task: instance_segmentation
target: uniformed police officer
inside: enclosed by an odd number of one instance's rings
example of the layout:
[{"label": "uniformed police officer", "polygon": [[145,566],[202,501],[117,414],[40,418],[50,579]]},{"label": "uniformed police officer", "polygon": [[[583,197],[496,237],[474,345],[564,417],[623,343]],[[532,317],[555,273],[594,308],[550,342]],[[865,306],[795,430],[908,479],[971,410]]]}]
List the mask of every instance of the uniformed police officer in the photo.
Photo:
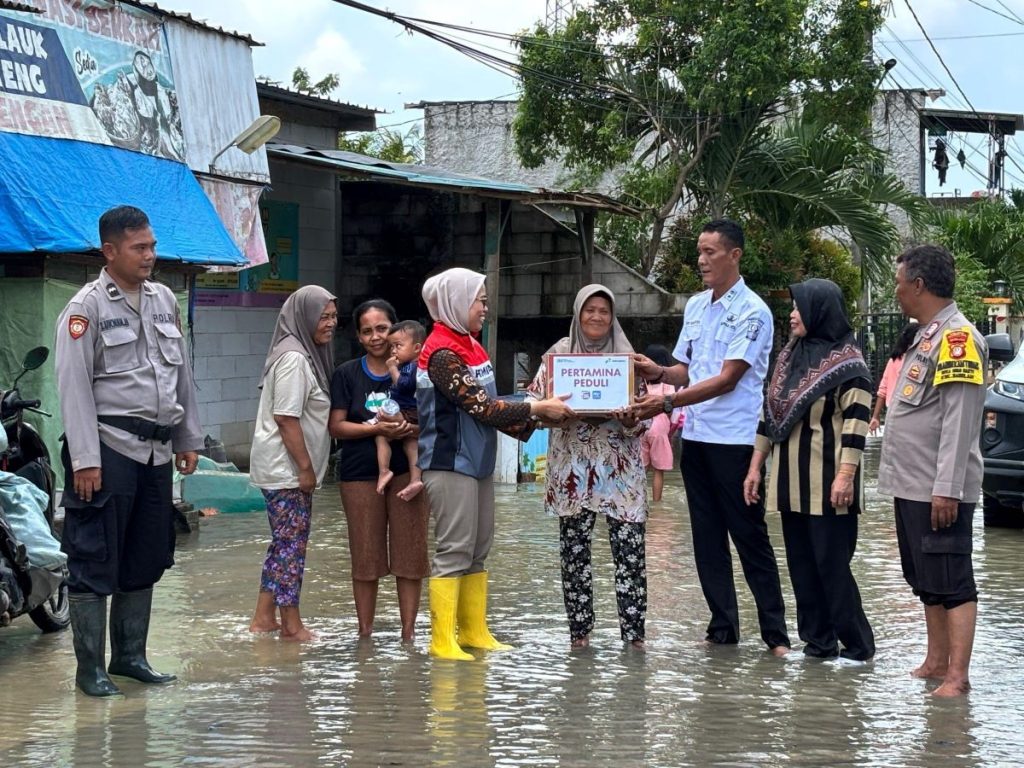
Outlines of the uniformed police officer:
[{"label": "uniformed police officer", "polygon": [[764,493],[754,505],[745,504],[743,482],[751,456],[763,402],[763,388],[773,336],[772,313],[758,295],[746,286],[738,268],[744,245],[743,231],[737,223],[724,219],[705,224],[698,239],[698,267],[707,290],[691,297],[684,311],[683,325],[673,356],[682,363],[665,368],[641,355],[635,356],[635,371],[650,382],[664,381],[682,388],[673,395],[648,395],[634,406],[640,419],[688,405],[684,426],[682,471],[690,515],[697,573],[711,614],[706,639],[712,644],[736,644],[739,638],[739,619],[729,543],[731,537],[756,604],[762,639],[774,655],[782,656],[790,649],[778,568],[765,521]]},{"label": "uniformed police officer", "polygon": [[[107,673],[131,677],[146,683],[166,683],[176,678],[154,671],[145,657],[153,586],[173,562],[172,451],[177,468],[185,475],[194,471],[203,439],[195,402],[193,380],[184,345],[176,299],[167,287],[149,280],[156,260],[156,241],[146,213],[129,205],[109,209],[99,220],[99,233],[106,264],[98,279],[84,286],[71,300],[56,323],[56,370],[65,434],[62,458],[65,472],[63,550],[68,554],[70,605],[77,666],[76,685],[89,696],[106,696],[121,693]],[[111,662],[105,670],[107,598],[110,594]]]},{"label": "uniformed police officer", "polygon": [[896,297],[903,311],[921,325],[904,359],[886,421],[878,478],[878,492],[894,496],[898,540],[904,576],[924,606],[928,641],[926,659],[911,675],[943,680],[933,694],[956,697],[970,688],[968,673],[977,615],[977,593],[971,560],[973,511],[981,489],[983,465],[979,442],[985,396],[984,378],[988,351],[983,337],[958,309],[953,299],[955,272],[953,256],[942,246],[924,245],[907,250],[897,258]]}]

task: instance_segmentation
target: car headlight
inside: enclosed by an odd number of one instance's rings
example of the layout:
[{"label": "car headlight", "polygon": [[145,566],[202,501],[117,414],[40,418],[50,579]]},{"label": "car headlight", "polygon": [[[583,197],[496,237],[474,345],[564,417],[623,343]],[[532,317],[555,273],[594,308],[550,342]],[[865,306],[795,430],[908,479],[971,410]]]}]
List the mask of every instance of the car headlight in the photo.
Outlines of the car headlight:
[{"label": "car headlight", "polygon": [[1020,401],[1024,401],[1024,384],[1010,382],[997,379],[994,386],[994,391],[998,394]]}]

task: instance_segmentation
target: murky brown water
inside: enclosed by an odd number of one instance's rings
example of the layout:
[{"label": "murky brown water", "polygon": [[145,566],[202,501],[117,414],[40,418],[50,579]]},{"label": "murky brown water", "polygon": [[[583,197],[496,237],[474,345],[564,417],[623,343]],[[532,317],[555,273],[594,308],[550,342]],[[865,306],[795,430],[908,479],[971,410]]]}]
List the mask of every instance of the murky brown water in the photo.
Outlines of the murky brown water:
[{"label": "murky brown water", "polygon": [[[972,677],[975,689],[966,700],[936,701],[907,673],[924,655],[923,611],[901,578],[891,512],[885,500],[876,502],[862,524],[857,573],[879,644],[875,662],[862,666],[774,658],[763,652],[748,591],[739,590],[746,638],[737,648],[706,649],[699,643],[707,616],[695,575],[680,482],[675,474],[665,500],[653,510],[648,536],[650,599],[647,653],[626,652],[619,643],[605,530],[599,522],[595,560],[598,624],[588,651],[569,653],[558,578],[557,523],[543,515],[538,489],[500,490],[498,538],[492,558],[492,629],[517,649],[471,663],[436,662],[426,655],[428,624],[424,602],[415,649],[400,647],[397,609],[390,586],[382,591],[376,640],[360,644],[355,640],[343,520],[334,488],[319,493],[302,609],[322,639],[302,647],[246,633],[267,535],[265,518],[257,513],[205,519],[200,533],[179,545],[178,566],[159,584],[150,647],[154,665],[180,675],[173,687],[146,687],[124,680],[124,699],[94,700],[73,692],[74,661],[70,633],[42,637],[26,618],[0,632],[0,764],[7,766],[705,766],[945,766],[1019,765],[1024,758],[1024,533],[977,528],[975,562],[982,599]],[[791,633],[796,641],[794,603],[784,574]],[[783,555],[777,520],[772,521],[777,553]],[[868,461],[878,461],[874,443]]]}]

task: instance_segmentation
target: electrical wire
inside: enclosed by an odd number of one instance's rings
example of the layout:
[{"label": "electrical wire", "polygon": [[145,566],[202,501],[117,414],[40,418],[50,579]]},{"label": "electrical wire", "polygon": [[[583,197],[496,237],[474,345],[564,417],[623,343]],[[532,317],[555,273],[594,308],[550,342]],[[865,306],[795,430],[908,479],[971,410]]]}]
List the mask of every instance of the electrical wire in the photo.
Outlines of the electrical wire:
[{"label": "electrical wire", "polygon": [[1024,25],[1024,23],[1019,19],[1001,12],[995,9],[985,5],[977,0],[967,0],[971,3],[991,13],[1015,23]]}]

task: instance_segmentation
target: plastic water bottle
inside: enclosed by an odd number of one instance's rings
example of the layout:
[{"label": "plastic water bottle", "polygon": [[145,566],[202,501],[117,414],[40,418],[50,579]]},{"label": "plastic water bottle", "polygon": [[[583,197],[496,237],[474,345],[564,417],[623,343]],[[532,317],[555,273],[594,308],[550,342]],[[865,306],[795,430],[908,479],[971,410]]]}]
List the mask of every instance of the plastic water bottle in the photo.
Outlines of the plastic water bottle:
[{"label": "plastic water bottle", "polygon": [[398,403],[394,400],[390,398],[386,398],[381,403],[379,407],[379,412],[384,415],[389,416],[395,416],[400,413],[401,409]]}]

